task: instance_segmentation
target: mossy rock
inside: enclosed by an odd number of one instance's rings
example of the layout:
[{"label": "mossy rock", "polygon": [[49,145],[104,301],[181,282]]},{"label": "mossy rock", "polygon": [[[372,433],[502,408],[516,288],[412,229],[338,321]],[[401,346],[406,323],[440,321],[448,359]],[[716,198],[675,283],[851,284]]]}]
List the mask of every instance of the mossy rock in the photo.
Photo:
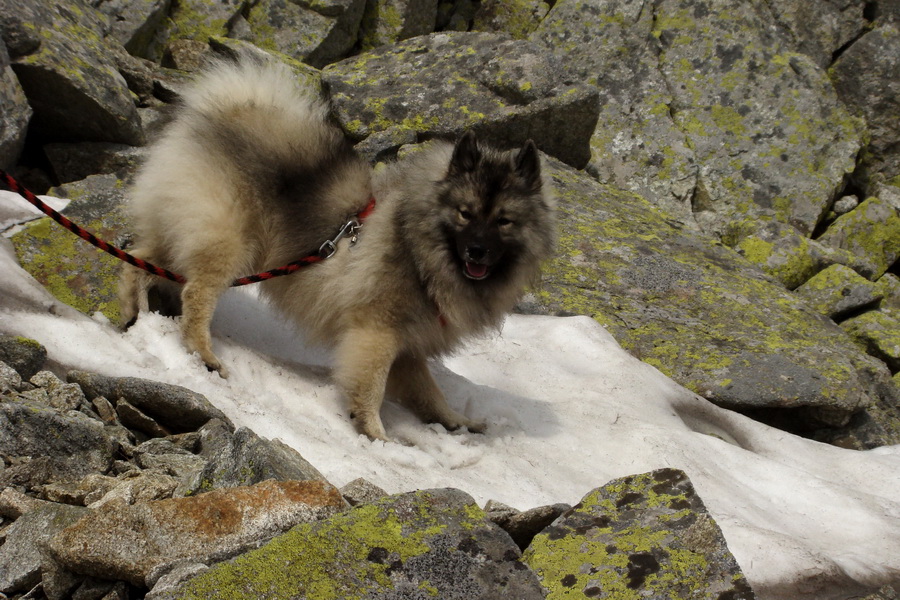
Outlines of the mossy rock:
[{"label": "mossy rock", "polygon": [[893,373],[900,371],[900,319],[896,318],[885,312],[874,310],[845,321],[841,324],[869,353],[885,362]]},{"label": "mossy rock", "polygon": [[900,257],[900,210],[889,202],[872,196],[860,204],[853,210],[838,218],[819,239],[820,243],[850,251],[855,255],[867,258],[875,264],[875,270],[872,274],[871,279],[879,279]]},{"label": "mossy rock", "polygon": [[137,145],[144,144],[144,136],[137,110],[125,81],[119,73],[111,46],[116,41],[103,39],[107,26],[105,16],[86,4],[54,0],[47,2],[29,0],[16,6],[18,20],[9,24],[12,29],[26,29],[28,34],[38,36],[41,44],[34,51],[13,61],[12,67],[34,113],[29,126],[29,134],[53,140],[101,141]]},{"label": "mossy rock", "polygon": [[520,552],[508,535],[490,521],[470,496],[456,489],[421,491],[386,497],[374,503],[362,505],[324,521],[302,524],[258,549],[216,566],[189,581],[171,598],[181,600],[246,600],[300,598],[320,600],[411,599],[441,598],[445,599],[504,598],[539,600],[545,596],[534,574],[518,561]]},{"label": "mossy rock", "polygon": [[722,406],[743,411],[802,409],[808,418],[824,426],[839,426],[870,402],[865,381],[856,371],[868,359],[841,329],[809,308],[805,302],[759,272],[752,263],[713,239],[683,227],[643,198],[610,186],[601,185],[585,174],[550,161],[546,169],[554,181],[559,202],[560,239],[557,258],[548,265],[537,296],[544,309],[555,314],[588,314],[604,325],[624,348],[688,388]]},{"label": "mossy rock", "polygon": [[34,340],[18,336],[9,336],[0,334],[0,360],[15,370],[24,381],[28,381],[31,377],[41,370],[47,358],[47,351],[40,343]]},{"label": "mossy rock", "polygon": [[535,537],[523,556],[523,561],[535,571],[548,591],[547,600],[570,598],[615,598],[619,600],[668,600],[674,598],[751,600],[755,596],[739,566],[729,550],[720,529],[708,512],[685,474],[677,469],[662,469],[649,473],[617,479],[589,493],[571,510]]},{"label": "mossy rock", "polygon": [[878,285],[866,279],[851,269],[841,265],[834,265],[817,274],[803,285],[797,288],[796,292],[807,300],[813,308],[822,314],[834,320],[839,320],[842,315],[870,306],[882,299],[883,295]]},{"label": "mossy rock", "polygon": [[[118,283],[121,261],[93,246],[63,228],[48,217],[44,217],[28,224],[12,238],[17,258],[22,267],[44,286],[59,300],[86,314],[101,313],[114,322],[119,322]],[[125,182],[112,174],[91,176],[82,181],[52,189],[48,194],[72,200],[64,212],[67,217],[105,241],[121,247],[127,239],[125,232],[125,216],[121,208],[126,188]]]},{"label": "mossy rock", "polygon": [[384,46],[331,65],[323,70],[323,79],[330,92],[337,119],[355,142],[390,129],[394,138],[408,131],[420,139],[438,136],[455,136],[471,128],[497,145],[516,146],[531,138],[542,151],[578,168],[584,166],[590,158],[589,138],[598,117],[597,92],[584,86],[564,84],[555,61],[545,50],[534,44],[502,35],[485,33],[438,33]]}]

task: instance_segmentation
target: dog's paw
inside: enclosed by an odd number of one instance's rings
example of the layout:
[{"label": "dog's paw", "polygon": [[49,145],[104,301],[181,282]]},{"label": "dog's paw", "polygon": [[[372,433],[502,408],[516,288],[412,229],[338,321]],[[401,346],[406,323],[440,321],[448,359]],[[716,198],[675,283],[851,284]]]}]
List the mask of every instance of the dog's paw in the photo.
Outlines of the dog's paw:
[{"label": "dog's paw", "polygon": [[469,431],[473,433],[484,433],[488,425],[484,422],[472,420],[459,413],[454,411],[449,414],[443,416],[434,421],[444,426],[447,430],[452,431],[465,427]]},{"label": "dog's paw", "polygon": [[351,413],[351,417],[354,421],[357,431],[372,440],[380,440],[386,442],[392,441],[388,437],[379,416],[375,415],[371,415]]}]

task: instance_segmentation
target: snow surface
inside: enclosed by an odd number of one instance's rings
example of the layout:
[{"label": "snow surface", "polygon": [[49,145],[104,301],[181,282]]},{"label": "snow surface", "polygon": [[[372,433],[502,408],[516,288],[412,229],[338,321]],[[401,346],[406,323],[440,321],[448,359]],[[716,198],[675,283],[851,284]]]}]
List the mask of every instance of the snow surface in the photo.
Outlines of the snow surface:
[{"label": "snow surface", "polygon": [[[900,583],[900,445],[863,452],[846,450],[796,437],[716,407],[625,352],[603,328],[587,317],[564,318],[511,316],[500,331],[472,343],[432,368],[452,407],[490,425],[484,435],[445,431],[440,425],[424,425],[403,408],[387,402],[382,413],[388,433],[397,443],[372,442],[355,432],[342,398],[328,379],[329,352],[308,345],[249,290],[230,290],[222,299],[214,321],[215,349],[232,375],[226,380],[207,372],[197,356],[187,354],[181,344],[176,321],[154,314],[144,315],[124,334],[100,315],[88,317],[56,301],[16,263],[7,239],[0,248],[0,332],[31,337],[45,345],[54,364],[110,375],[156,379],[202,392],[239,426],[247,426],[266,438],[279,438],[296,449],[338,487],[360,476],[392,493],[436,487],[456,487],[469,493],[482,505],[491,498],[523,510],[556,502],[574,503],[611,479],[665,467],[684,469],[723,531],[731,550],[761,599],[844,599],[867,588]],[[31,216],[8,214],[9,197],[0,196],[4,227]]]}]

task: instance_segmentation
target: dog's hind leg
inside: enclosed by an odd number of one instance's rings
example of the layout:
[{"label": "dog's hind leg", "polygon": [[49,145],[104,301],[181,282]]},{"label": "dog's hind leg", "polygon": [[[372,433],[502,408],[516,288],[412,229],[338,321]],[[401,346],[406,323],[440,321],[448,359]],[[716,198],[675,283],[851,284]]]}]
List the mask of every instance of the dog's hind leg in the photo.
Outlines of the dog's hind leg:
[{"label": "dog's hind leg", "polygon": [[191,266],[185,269],[184,274],[187,280],[181,292],[182,316],[181,327],[184,343],[189,351],[197,352],[209,370],[216,371],[225,379],[229,374],[212,350],[210,326],[219,296],[228,288],[235,275],[239,271],[242,260],[233,244],[227,241],[218,242],[212,241],[201,250],[191,254]]},{"label": "dog's hind leg", "polygon": [[429,371],[426,359],[407,355],[402,355],[397,358],[390,371],[387,386],[388,393],[394,396],[405,406],[414,412],[426,423],[434,422],[439,423],[449,430],[454,430],[464,426],[473,432],[482,433],[487,426],[483,423],[474,421],[455,411],[448,405],[444,396]]},{"label": "dog's hind leg", "polygon": [[[129,264],[123,264],[120,272],[119,289],[119,294],[121,325],[124,330],[130,327],[136,320],[140,312],[145,312],[149,311],[148,292],[154,276]],[[143,254],[138,251],[132,253],[136,256]]]}]

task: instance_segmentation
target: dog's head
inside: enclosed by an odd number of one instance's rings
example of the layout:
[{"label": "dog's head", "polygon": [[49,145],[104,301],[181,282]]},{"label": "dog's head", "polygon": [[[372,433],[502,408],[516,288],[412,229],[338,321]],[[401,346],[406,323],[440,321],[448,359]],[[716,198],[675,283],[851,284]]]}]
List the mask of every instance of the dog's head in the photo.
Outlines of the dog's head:
[{"label": "dog's head", "polygon": [[502,152],[480,145],[473,132],[467,132],[455,144],[445,177],[441,184],[440,200],[444,210],[444,231],[450,251],[458,265],[459,273],[469,281],[504,280],[521,262],[539,260],[549,252],[553,236],[553,224],[541,174],[541,160],[536,146],[529,140],[517,151]]}]

